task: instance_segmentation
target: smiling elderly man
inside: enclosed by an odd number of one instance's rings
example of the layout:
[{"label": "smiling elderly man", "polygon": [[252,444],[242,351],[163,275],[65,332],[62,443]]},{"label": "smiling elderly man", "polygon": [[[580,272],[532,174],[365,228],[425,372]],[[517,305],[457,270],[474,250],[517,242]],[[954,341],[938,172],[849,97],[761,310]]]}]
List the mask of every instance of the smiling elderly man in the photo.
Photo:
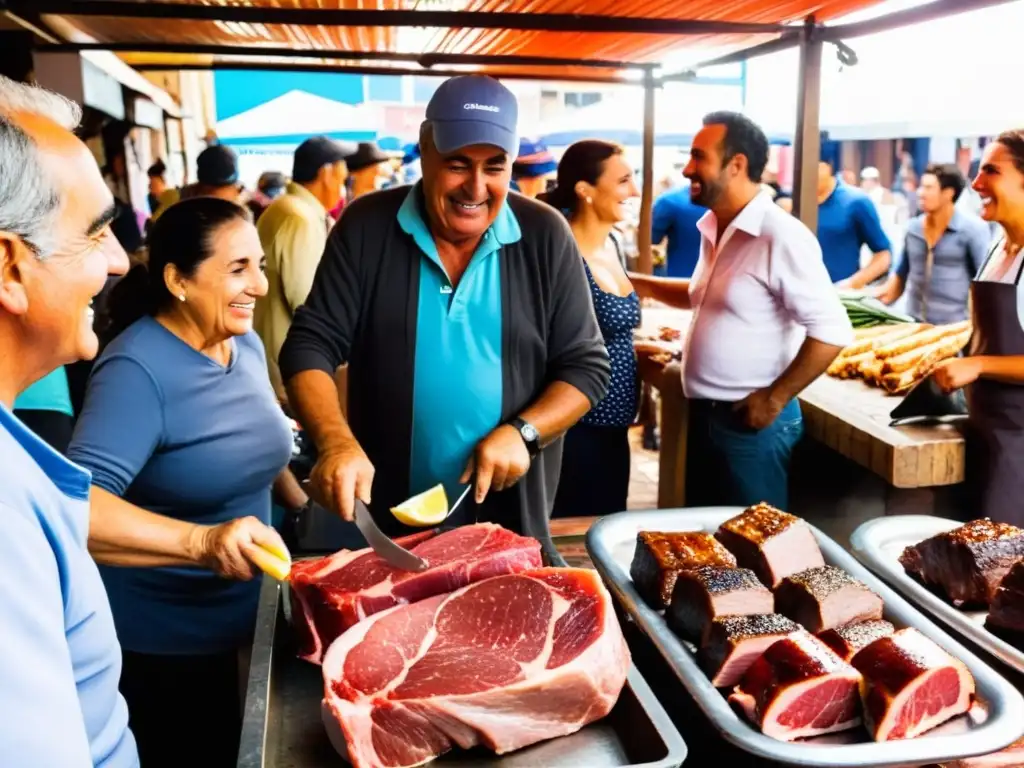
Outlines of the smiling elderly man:
[{"label": "smiling elderly man", "polygon": [[[279,359],[291,402],[321,452],[311,480],[325,505],[351,520],[355,498],[374,503],[374,516],[383,529],[395,534],[403,529],[386,510],[409,496],[442,482],[451,500],[475,476],[476,492],[459,510],[457,522],[486,520],[544,538],[560,465],[560,436],[605,395],[610,372],[607,355],[594,314],[582,261],[566,222],[554,209],[509,192],[511,168],[518,146],[516,97],[495,79],[466,75],[444,82],[429,103],[421,133],[423,180],[419,185],[369,194],[350,204],[333,230],[307,302],[297,313]],[[350,424],[343,418],[331,374],[348,361]]]},{"label": "smiling elderly man", "polygon": [[76,105],[55,94],[0,77],[0,532],[0,763],[4,766],[135,768],[139,761],[124,699],[117,693],[122,661],[108,599],[95,562],[126,566],[202,565],[236,578],[252,578],[247,559],[256,542],[283,546],[273,530],[251,517],[216,526],[195,525],[149,513],[100,490],[90,493],[90,474],[51,449],[10,412],[17,394],[59,366],[95,356],[98,347],[90,304],[109,276],[125,272],[128,258],[111,231],[115,203],[86,145],[72,134],[82,114]]}]

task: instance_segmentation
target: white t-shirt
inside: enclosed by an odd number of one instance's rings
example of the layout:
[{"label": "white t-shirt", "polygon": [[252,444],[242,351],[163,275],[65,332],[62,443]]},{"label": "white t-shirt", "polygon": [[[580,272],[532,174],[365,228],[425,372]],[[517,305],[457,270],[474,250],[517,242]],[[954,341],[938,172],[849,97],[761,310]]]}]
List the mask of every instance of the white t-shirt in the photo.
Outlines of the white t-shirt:
[{"label": "white t-shirt", "polygon": [[697,224],[702,236],[701,253],[689,289],[695,314],[687,334],[682,383],[687,397],[734,402],[773,383],[791,363],[807,335],[830,345],[845,346],[853,341],[852,326],[829,277],[817,239],[804,224],[775,205],[764,192],[753,199],[730,224],[717,244],[717,219],[709,210]]}]

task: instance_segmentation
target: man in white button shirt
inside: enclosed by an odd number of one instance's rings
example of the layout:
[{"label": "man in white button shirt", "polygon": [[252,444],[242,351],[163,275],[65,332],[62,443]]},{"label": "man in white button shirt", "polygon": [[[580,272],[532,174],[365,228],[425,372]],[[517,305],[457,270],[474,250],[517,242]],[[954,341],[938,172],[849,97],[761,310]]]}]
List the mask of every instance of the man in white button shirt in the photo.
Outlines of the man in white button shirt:
[{"label": "man in white button shirt", "polygon": [[759,186],[769,153],[765,132],[745,116],[725,111],[709,114],[693,143],[690,162],[685,169],[692,201],[710,209],[697,224],[702,236],[701,256],[691,280],[631,275],[639,295],[694,312],[684,350],[683,387],[690,404],[687,486],[688,505],[749,505],[764,501],[784,509],[788,503],[788,476],[792,450],[804,431],[796,395],[822,374],[852,336],[851,325],[828,275],[817,238],[799,220],[783,212]]}]

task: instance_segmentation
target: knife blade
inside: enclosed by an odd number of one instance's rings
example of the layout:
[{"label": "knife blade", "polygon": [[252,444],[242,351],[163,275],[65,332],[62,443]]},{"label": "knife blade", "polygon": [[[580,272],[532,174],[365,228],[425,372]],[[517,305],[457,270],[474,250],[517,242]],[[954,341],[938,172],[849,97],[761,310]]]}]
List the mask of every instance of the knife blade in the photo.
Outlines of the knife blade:
[{"label": "knife blade", "polygon": [[445,519],[451,516],[460,505],[469,493],[475,486],[475,478],[471,478],[469,483],[451,507],[448,512]]},{"label": "knife blade", "polygon": [[383,533],[374,521],[370,512],[366,505],[358,497],[355,501],[355,511],[354,520],[356,525],[376,554],[392,566],[401,570],[413,572],[419,572],[425,570],[428,566],[427,561],[402,547]]}]

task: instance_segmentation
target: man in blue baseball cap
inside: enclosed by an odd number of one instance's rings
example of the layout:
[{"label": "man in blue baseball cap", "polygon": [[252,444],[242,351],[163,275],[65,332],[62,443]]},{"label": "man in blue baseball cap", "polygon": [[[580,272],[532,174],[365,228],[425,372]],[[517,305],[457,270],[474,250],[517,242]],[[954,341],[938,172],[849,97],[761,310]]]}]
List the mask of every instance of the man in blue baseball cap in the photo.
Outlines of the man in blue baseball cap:
[{"label": "man in blue baseball cap", "polygon": [[[484,76],[462,76],[443,82],[429,103],[420,135],[423,177],[420,183],[367,195],[351,203],[332,232],[306,304],[297,310],[279,360],[291,404],[320,451],[311,486],[325,506],[351,521],[356,497],[369,505],[379,525],[392,536],[406,530],[387,510],[409,497],[441,483],[452,501],[472,482],[476,488],[448,522],[491,521],[545,540],[561,457],[561,435],[605,395],[610,373],[608,358],[594,314],[582,260],[564,218],[552,208],[509,191],[512,164],[518,150],[516,98],[500,82]],[[348,362],[348,421],[342,414],[332,374]]]},{"label": "man in blue baseball cap", "polygon": [[546,191],[548,180],[554,178],[557,171],[557,163],[552,153],[542,141],[522,138],[519,143],[518,154],[513,165],[513,185],[516,190],[527,197],[534,198]]}]

